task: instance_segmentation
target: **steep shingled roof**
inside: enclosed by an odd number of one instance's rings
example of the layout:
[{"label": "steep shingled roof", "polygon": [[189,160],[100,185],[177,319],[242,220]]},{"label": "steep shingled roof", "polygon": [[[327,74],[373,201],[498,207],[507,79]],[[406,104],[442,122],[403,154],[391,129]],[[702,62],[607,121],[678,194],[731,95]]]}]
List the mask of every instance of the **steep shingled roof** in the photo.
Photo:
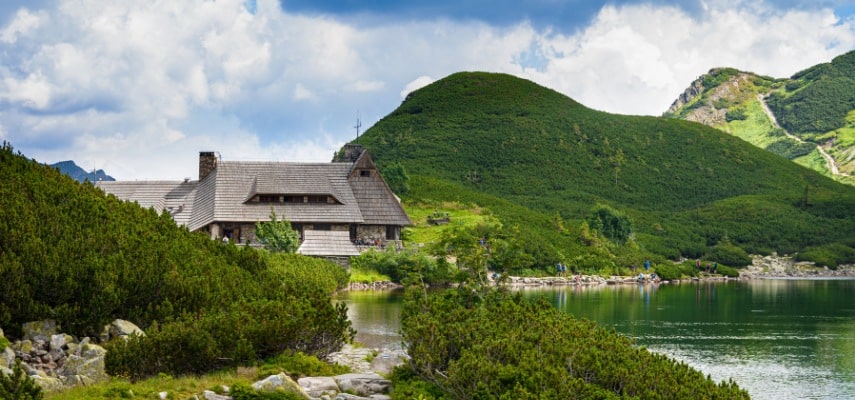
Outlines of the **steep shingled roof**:
[{"label": "steep shingled roof", "polygon": [[[152,207],[157,210],[170,209],[177,223],[195,231],[215,222],[245,222],[268,221],[272,209],[279,216],[296,223],[339,224],[411,225],[410,221],[399,202],[380,176],[366,151],[354,162],[312,163],[219,161],[214,169],[199,181],[175,181],[99,182],[98,186],[122,199],[139,202],[143,207]],[[252,201],[258,195],[301,196],[329,196],[336,201],[330,203],[273,203]],[[360,171],[371,172],[363,176]]]},{"label": "steep shingled roof", "polygon": [[304,240],[296,252],[300,254],[314,256],[355,256],[360,254],[358,250],[350,240],[348,231],[326,231],[308,230],[304,232]]},{"label": "steep shingled roof", "polygon": [[97,181],[95,185],[120,199],[132,201],[136,201],[141,207],[152,208],[159,213],[166,209],[178,225],[187,225],[193,214],[197,182],[187,180],[185,181]]}]

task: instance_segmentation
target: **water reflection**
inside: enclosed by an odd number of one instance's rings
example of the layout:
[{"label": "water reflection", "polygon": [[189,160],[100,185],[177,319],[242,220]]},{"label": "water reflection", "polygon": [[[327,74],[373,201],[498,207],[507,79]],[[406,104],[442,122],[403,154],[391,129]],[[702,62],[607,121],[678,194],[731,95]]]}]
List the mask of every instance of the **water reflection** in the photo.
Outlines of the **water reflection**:
[{"label": "water reflection", "polygon": [[[855,280],[760,280],[747,282],[622,285],[610,286],[527,287],[518,289],[528,297],[544,296],[559,309],[629,335],[639,345],[668,355],[710,375],[717,381],[733,379],[756,399],[825,399],[852,398],[855,393],[855,305],[851,302],[855,291]],[[351,319],[358,330],[357,340],[371,347],[400,347],[399,322],[402,292],[357,292],[344,295],[340,300],[347,302]]]}]

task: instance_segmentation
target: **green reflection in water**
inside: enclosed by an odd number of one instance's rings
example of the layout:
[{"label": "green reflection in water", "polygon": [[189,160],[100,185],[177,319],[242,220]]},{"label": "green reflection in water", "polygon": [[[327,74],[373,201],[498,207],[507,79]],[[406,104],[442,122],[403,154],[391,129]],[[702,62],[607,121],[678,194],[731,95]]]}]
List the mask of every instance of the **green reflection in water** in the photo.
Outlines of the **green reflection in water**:
[{"label": "green reflection in water", "polygon": [[[528,297],[544,296],[558,308],[579,317],[590,319],[607,328],[612,328],[635,339],[637,344],[684,362],[710,375],[717,381],[733,379],[756,399],[828,399],[855,398],[855,280],[756,280],[741,282],[711,283],[706,282],[660,285],[577,286],[520,289]],[[358,331],[357,340],[367,346],[400,348],[399,321],[402,292],[346,292],[338,300],[348,303],[350,317]]]}]

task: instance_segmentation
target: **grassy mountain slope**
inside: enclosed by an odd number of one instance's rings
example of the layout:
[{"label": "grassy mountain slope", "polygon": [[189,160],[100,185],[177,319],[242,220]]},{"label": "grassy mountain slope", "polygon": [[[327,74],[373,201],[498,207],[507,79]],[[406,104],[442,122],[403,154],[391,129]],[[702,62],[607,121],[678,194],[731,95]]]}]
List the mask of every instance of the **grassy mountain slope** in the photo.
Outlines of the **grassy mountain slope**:
[{"label": "grassy mountain slope", "polygon": [[[796,252],[804,247],[855,238],[855,221],[846,209],[855,205],[855,191],[719,131],[693,122],[664,118],[615,115],[592,110],[556,92],[510,75],[483,73],[457,73],[410,94],[400,107],[369,129],[358,141],[369,148],[381,167],[400,163],[417,183],[408,195],[413,198],[473,201],[525,229],[525,237],[545,253],[556,258],[593,250],[580,244],[581,226],[594,204],[606,204],[629,215],[635,223],[636,241],[641,248],[633,257],[646,251],[673,258],[702,256],[719,243],[733,243],[750,252]],[[562,232],[555,219],[567,222]]]},{"label": "grassy mountain slope", "polygon": [[732,134],[760,147],[845,183],[855,184],[855,96],[855,51],[836,57],[829,63],[820,64],[800,72],[787,79],[775,79],[729,68],[715,69],[697,79],[672,105],[665,115],[700,122]]}]

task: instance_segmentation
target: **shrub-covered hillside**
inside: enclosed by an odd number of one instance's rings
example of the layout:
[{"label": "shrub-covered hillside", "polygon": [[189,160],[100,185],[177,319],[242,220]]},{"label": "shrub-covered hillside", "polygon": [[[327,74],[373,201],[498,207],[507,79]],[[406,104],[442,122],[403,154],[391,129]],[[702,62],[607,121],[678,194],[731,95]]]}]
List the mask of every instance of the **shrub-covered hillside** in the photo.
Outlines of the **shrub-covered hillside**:
[{"label": "shrub-covered hillside", "polygon": [[726,248],[753,253],[789,253],[837,242],[851,247],[855,231],[855,218],[850,211],[855,205],[855,191],[727,134],[700,124],[665,118],[615,115],[592,110],[556,92],[510,75],[485,73],[457,73],[410,94],[400,106],[359,138],[381,166],[403,166],[411,181],[408,198],[466,201],[480,204],[523,230],[522,238],[542,266],[584,252],[598,251],[586,237],[586,223],[597,203],[626,214],[632,222],[637,255],[652,253],[671,258],[696,257]]},{"label": "shrub-covered hillside", "polygon": [[[160,373],[195,372],[255,360],[290,348],[319,356],[338,349],[352,334],[345,308],[332,305],[329,294],[348,281],[347,273],[332,263],[302,256],[273,254],[221,243],[176,226],[168,214],[158,215],[151,210],[107,196],[92,185],[78,183],[55,169],[24,158],[4,143],[0,156],[0,325],[9,336],[19,337],[22,323],[49,318],[57,320],[63,332],[78,336],[98,336],[103,325],[117,318],[128,319],[146,330],[149,336],[122,348],[112,348],[107,360],[109,370],[129,377]],[[170,348],[196,349],[192,352],[170,352]]]}]

